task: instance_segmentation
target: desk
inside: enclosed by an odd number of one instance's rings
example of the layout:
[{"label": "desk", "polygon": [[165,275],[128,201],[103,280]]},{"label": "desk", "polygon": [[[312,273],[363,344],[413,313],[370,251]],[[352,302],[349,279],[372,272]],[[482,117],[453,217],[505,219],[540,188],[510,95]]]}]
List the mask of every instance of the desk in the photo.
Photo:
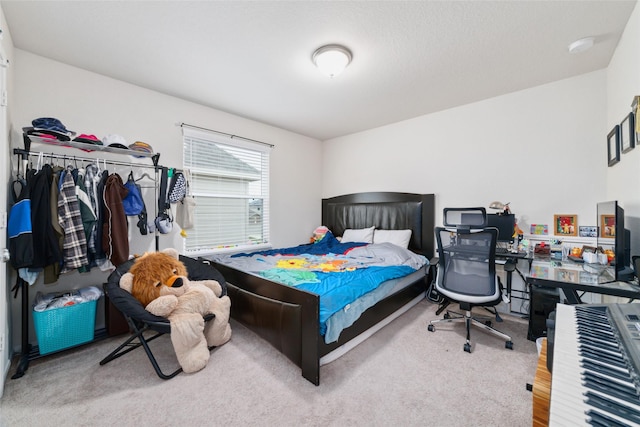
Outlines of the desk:
[{"label": "desk", "polygon": [[640,298],[640,287],[637,283],[616,281],[610,267],[570,261],[562,261],[536,257],[531,261],[529,273],[526,278],[526,283],[531,286],[561,289],[566,297],[569,304],[583,304],[578,291],[629,298],[633,299]]},{"label": "desk", "polygon": [[558,289],[562,290],[568,304],[583,304],[579,292],[622,297],[633,299],[640,298],[640,286],[634,283],[615,281],[611,267],[568,261],[553,260],[548,257],[534,257],[530,262],[529,272],[526,278],[526,283],[529,288],[529,320],[528,339],[533,340],[546,334],[546,319],[559,302]]}]

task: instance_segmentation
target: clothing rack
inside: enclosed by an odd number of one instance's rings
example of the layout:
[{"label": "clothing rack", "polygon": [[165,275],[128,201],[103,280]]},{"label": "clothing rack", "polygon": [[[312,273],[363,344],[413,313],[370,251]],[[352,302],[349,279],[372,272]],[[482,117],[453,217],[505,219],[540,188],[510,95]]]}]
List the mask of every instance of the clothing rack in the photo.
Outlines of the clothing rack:
[{"label": "clothing rack", "polygon": [[29,150],[15,148],[13,151],[15,155],[21,155],[23,160],[30,156],[38,156],[42,155],[44,159],[49,158],[62,159],[71,161],[78,160],[99,163],[103,161],[111,165],[126,166],[138,168],[145,168],[157,170],[162,167],[156,164],[152,165],[144,165],[139,163],[95,158],[97,157],[91,157],[71,155],[66,155],[55,153],[48,153],[41,151],[27,151]]},{"label": "clothing rack", "polygon": [[[164,168],[158,164],[160,154],[140,152],[119,148],[89,145],[95,151],[138,156],[152,159],[154,165],[147,165],[136,162],[130,162],[106,159],[99,159],[94,157],[49,153],[42,151],[31,151],[31,140],[47,144],[70,146],[74,148],[87,149],[87,144],[69,141],[61,142],[54,142],[38,137],[23,135],[25,149],[14,148],[13,153],[19,158],[18,171],[20,177],[20,169],[29,158],[42,156],[43,159],[61,159],[71,161],[83,161],[109,165],[130,167],[140,169],[153,169],[155,173],[155,180],[154,191],[155,200],[154,207],[154,219],[157,215],[159,191],[158,185],[160,172]],[[35,351],[29,342],[29,284],[16,273],[17,279],[14,289],[17,295],[18,288],[22,290],[21,339],[22,343],[21,354],[15,374],[10,378],[15,379],[22,377],[28,368],[30,360],[40,357],[39,351]],[[159,231],[155,229],[155,250],[159,251]],[[94,340],[106,337],[106,331],[97,331]],[[26,169],[22,172],[26,175]]]}]

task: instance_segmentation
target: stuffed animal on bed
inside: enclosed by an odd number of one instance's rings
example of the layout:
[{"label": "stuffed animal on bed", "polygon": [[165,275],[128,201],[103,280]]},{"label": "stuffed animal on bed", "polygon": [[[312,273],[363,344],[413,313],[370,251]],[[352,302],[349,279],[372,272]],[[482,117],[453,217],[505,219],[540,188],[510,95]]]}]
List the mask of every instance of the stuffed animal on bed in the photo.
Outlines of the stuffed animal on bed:
[{"label": "stuffed animal on bed", "polygon": [[324,238],[326,234],[329,230],[326,226],[320,226],[315,229],[311,238],[310,239],[310,243],[316,243],[320,241]]},{"label": "stuffed animal on bed", "polygon": [[[229,324],[230,300],[228,296],[221,296],[222,288],[216,280],[189,281],[185,265],[179,259],[178,252],[174,249],[167,249],[161,252],[147,253],[137,259],[131,267],[120,279],[120,287],[130,292],[150,312],[155,315],[168,318],[171,326],[171,339],[178,361],[184,372],[191,373],[201,370],[207,365],[210,356],[209,347],[222,345],[231,338],[231,329]],[[214,314],[215,318],[205,324],[203,315]]]}]

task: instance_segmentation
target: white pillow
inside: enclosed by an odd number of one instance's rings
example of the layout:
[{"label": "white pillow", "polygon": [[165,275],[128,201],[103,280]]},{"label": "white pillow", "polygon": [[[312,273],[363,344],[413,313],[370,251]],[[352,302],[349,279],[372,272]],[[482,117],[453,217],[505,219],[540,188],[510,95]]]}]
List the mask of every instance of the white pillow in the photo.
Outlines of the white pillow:
[{"label": "white pillow", "polygon": [[343,234],[341,241],[341,243],[354,242],[358,242],[373,243],[373,239],[375,227],[369,227],[371,228],[357,229],[346,229]]},{"label": "white pillow", "polygon": [[382,230],[376,229],[374,233],[373,239],[373,243],[375,244],[388,242],[403,248],[407,249],[410,241],[412,232],[410,229],[404,230]]}]

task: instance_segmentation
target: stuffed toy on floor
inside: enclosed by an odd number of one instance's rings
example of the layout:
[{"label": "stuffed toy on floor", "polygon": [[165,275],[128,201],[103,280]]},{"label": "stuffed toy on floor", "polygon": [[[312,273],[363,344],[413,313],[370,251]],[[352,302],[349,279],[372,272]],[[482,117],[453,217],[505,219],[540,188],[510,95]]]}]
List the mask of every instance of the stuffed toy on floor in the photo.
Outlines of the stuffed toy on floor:
[{"label": "stuffed toy on floor", "polygon": [[[207,365],[210,356],[209,347],[222,345],[231,338],[229,319],[231,301],[228,296],[221,296],[222,288],[216,280],[189,281],[185,265],[179,259],[178,252],[174,249],[167,249],[161,252],[147,253],[137,259],[127,273],[122,276],[119,283],[120,287],[130,292],[150,312],[155,315],[168,318],[171,326],[171,339],[178,361],[184,372],[191,373],[201,370]],[[203,316],[211,313],[216,317],[205,324]]]}]

